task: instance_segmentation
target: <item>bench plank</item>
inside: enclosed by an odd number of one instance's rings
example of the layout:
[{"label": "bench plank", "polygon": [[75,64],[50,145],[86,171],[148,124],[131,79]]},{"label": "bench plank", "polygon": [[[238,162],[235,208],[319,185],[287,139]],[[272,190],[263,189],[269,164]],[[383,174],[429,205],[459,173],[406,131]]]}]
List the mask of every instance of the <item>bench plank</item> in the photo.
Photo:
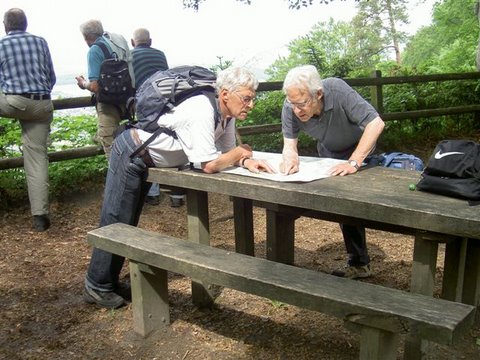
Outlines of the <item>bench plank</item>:
[{"label": "bench plank", "polygon": [[355,281],[267,260],[230,252],[216,248],[182,240],[123,224],[114,224],[88,232],[87,239],[91,245],[138,262],[184,275],[196,279],[295,305],[307,309],[317,311],[368,326],[375,326],[390,331],[394,328],[400,329],[405,333],[410,332],[421,338],[449,345],[455,343],[473,323],[475,310],[473,306],[406,292],[363,282]]}]

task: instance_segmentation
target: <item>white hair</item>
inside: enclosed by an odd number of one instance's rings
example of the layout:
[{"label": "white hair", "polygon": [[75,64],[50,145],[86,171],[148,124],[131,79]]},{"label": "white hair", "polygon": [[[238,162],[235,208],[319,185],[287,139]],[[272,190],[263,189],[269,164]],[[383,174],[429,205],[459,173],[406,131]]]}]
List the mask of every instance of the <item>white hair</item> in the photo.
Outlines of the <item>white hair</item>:
[{"label": "white hair", "polygon": [[223,88],[230,91],[235,91],[242,87],[252,88],[250,89],[256,90],[258,86],[258,81],[253,73],[246,69],[241,67],[231,67],[221,71],[217,76],[216,85],[218,94]]},{"label": "white hair", "polygon": [[318,91],[323,89],[323,85],[322,80],[316,68],[312,65],[303,65],[291,69],[287,74],[284,80],[283,85],[283,91],[286,95],[287,90],[292,87],[297,87],[306,88],[312,96],[316,95]]}]

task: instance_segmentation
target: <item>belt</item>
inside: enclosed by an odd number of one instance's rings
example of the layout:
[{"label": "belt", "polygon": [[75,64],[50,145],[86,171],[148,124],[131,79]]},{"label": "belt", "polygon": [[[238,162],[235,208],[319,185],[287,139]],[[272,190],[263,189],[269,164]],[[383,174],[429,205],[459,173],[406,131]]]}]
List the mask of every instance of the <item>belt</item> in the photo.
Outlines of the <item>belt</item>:
[{"label": "belt", "polygon": [[10,93],[5,95],[16,95],[33,100],[49,100],[51,99],[51,95],[50,94],[46,94],[28,93]]},{"label": "belt", "polygon": [[[141,158],[147,167],[155,167],[155,164],[152,159],[150,155],[148,150],[145,148],[136,155]],[[131,129],[131,134],[134,141],[137,146],[140,146],[142,143],[136,130],[137,129]]]}]

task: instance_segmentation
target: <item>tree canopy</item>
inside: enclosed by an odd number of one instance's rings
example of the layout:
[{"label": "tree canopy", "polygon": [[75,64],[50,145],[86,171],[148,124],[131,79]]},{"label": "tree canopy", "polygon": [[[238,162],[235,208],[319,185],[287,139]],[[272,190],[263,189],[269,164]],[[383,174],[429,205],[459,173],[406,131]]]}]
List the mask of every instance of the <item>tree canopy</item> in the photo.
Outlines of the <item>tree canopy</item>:
[{"label": "tree canopy", "polygon": [[[336,0],[287,0],[288,7],[291,9],[299,9],[303,7],[308,7],[314,3],[325,4],[330,4]],[[198,12],[200,4],[207,0],[182,0],[185,8],[191,8]],[[252,0],[236,0],[236,1],[249,5],[251,4]],[[355,2],[359,2],[361,0],[354,0]],[[341,1],[347,1],[345,0],[338,0]]]}]

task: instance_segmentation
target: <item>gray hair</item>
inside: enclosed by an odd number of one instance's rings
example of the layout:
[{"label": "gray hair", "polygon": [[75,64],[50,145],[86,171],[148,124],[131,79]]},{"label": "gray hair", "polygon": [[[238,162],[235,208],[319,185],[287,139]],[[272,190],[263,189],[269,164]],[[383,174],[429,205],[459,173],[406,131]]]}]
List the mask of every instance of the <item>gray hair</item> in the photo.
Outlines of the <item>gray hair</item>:
[{"label": "gray hair", "polygon": [[283,85],[283,92],[286,93],[289,88],[294,87],[306,88],[312,96],[316,95],[318,91],[323,89],[323,85],[322,80],[316,68],[312,65],[303,65],[291,69],[287,74],[284,80]]},{"label": "gray hair", "polygon": [[13,8],[9,10],[4,14],[4,21],[5,29],[8,31],[20,30],[21,31],[26,31],[27,27],[27,19],[25,14],[24,11],[18,8]]},{"label": "gray hair", "polygon": [[133,39],[136,45],[141,44],[148,44],[150,40],[150,34],[148,30],[144,28],[138,28],[140,29],[136,29],[133,33]]},{"label": "gray hair", "polygon": [[218,73],[216,83],[216,87],[218,94],[223,89],[230,91],[235,91],[242,87],[247,87],[256,90],[258,86],[258,81],[253,73],[245,68],[239,67],[230,67]]},{"label": "gray hair", "polygon": [[95,39],[103,35],[104,31],[103,26],[100,20],[96,20],[92,19],[85,22],[80,25],[80,30],[84,38]]}]

